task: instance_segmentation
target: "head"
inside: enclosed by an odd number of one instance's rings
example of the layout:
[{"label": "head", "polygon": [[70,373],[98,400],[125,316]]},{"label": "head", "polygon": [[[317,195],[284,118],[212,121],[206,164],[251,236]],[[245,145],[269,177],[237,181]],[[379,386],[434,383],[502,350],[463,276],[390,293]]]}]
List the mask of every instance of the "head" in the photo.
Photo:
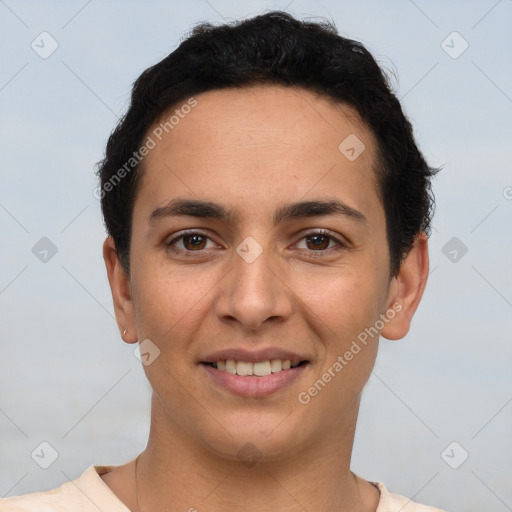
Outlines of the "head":
[{"label": "head", "polygon": [[[379,334],[394,340],[404,336],[423,292],[428,272],[427,238],[433,203],[430,188],[431,170],[416,145],[411,127],[379,66],[362,44],[339,36],[333,25],[302,22],[280,11],[228,25],[201,24],[165,59],[144,71],[135,82],[128,111],[110,137],[99,170],[102,208],[108,233],[104,253],[118,322],[128,343],[148,339],[160,355],[144,368],[159,402],[160,418],[216,452],[232,456],[249,441],[269,457],[308,445],[309,441],[322,439],[343,418],[357,411],[358,398],[375,362]],[[226,349],[247,351],[247,357],[268,349],[292,352],[301,364],[295,380],[277,392],[244,397],[211,383],[212,356]],[[291,443],[289,433],[292,428],[296,435]]]}]

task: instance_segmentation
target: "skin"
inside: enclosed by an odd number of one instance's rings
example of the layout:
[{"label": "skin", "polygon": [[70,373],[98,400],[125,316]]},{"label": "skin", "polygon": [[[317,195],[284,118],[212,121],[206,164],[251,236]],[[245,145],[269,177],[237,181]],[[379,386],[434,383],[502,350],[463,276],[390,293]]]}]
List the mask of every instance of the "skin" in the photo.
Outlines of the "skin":
[{"label": "skin", "polygon": [[[390,340],[405,337],[424,290],[428,273],[427,236],[419,233],[397,276],[390,276],[384,211],[375,183],[375,139],[353,109],[299,88],[258,86],[237,90],[219,90],[196,95],[197,104],[145,158],[143,176],[134,204],[129,276],[122,270],[111,237],[104,242],[104,256],[118,324],[126,344],[149,338],[160,350],[160,356],[143,368],[153,389],[150,437],[138,463],[138,500],[135,494],[134,463],[126,464],[101,478],[131,510],[199,511],[261,510],[376,511],[380,491],[350,471],[350,461],[361,394],[375,363],[379,336],[375,336],[308,404],[299,403],[298,394],[309,389],[350,346],[354,338],[398,302],[401,308],[379,333]],[[277,346],[306,355],[309,363],[297,380],[266,398],[239,397],[213,384],[199,362],[207,353],[229,347],[255,349]],[[327,198],[336,198],[365,215],[366,223],[342,214],[287,220],[274,227],[271,216],[282,203]],[[148,224],[150,213],[177,197],[215,201],[233,209],[239,216],[231,222],[187,216],[163,218]],[[366,150],[352,162],[338,150],[339,143],[352,133],[365,143]],[[235,250],[250,235],[263,248],[259,258],[248,264]],[[188,238],[174,242],[175,254],[165,245],[191,227],[205,234],[198,250]],[[250,467],[238,459],[237,452],[249,442],[257,448],[260,458]],[[322,253],[308,237],[320,229],[329,230],[327,238],[320,238]],[[347,245],[340,252],[336,239]]]}]

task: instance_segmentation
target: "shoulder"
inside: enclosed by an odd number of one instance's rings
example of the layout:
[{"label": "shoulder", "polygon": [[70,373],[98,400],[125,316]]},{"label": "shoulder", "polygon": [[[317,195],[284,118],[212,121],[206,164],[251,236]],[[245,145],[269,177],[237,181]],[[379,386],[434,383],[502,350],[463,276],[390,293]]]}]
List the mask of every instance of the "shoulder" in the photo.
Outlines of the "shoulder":
[{"label": "shoulder", "polygon": [[375,512],[446,512],[441,509],[421,504],[414,502],[409,498],[399,495],[390,493],[384,484],[380,482],[376,482],[375,485],[379,488],[381,495],[378,507]]},{"label": "shoulder", "polygon": [[64,511],[66,505],[62,498],[64,497],[58,492],[58,488],[53,490],[42,492],[38,492],[6,498],[0,499],[0,512],[59,512]]},{"label": "shoulder", "polygon": [[71,481],[51,490],[38,492],[5,498],[0,501],[0,512],[63,512],[71,505],[78,505],[77,500],[78,496],[70,487]]},{"label": "shoulder", "polygon": [[112,512],[129,512],[127,508],[121,503],[99,476],[113,466],[95,466],[91,465],[76,479],[65,483],[51,490],[32,493],[0,499],[0,512],[68,512],[72,510],[79,510],[83,512],[98,512],[98,508]]}]

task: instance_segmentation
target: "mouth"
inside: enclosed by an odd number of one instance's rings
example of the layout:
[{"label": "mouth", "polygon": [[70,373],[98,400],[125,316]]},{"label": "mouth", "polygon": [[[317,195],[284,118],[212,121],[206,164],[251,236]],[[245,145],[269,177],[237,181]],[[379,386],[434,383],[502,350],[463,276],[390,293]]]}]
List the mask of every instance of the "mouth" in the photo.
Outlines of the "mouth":
[{"label": "mouth", "polygon": [[226,373],[245,377],[249,376],[264,377],[268,376],[272,374],[277,374],[301,366],[306,365],[310,362],[306,360],[297,361],[278,359],[269,359],[255,362],[243,361],[239,361],[232,359],[226,359],[213,362],[202,362],[202,364]]},{"label": "mouth", "polygon": [[279,392],[291,387],[294,382],[299,380],[304,373],[308,371],[311,364],[309,360],[275,359],[269,359],[250,361],[231,359],[220,359],[213,361],[204,361],[198,366],[203,369],[209,384],[231,396],[235,395],[240,397],[256,399],[262,399],[271,395],[275,395]]}]

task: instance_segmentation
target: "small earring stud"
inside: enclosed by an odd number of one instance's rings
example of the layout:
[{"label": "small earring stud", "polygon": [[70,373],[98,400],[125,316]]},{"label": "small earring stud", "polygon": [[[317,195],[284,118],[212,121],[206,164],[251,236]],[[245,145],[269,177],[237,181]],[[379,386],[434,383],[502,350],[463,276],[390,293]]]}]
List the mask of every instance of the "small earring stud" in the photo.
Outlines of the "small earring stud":
[{"label": "small earring stud", "polygon": [[127,328],[125,328],[123,332],[123,336],[125,336],[127,331]]}]

